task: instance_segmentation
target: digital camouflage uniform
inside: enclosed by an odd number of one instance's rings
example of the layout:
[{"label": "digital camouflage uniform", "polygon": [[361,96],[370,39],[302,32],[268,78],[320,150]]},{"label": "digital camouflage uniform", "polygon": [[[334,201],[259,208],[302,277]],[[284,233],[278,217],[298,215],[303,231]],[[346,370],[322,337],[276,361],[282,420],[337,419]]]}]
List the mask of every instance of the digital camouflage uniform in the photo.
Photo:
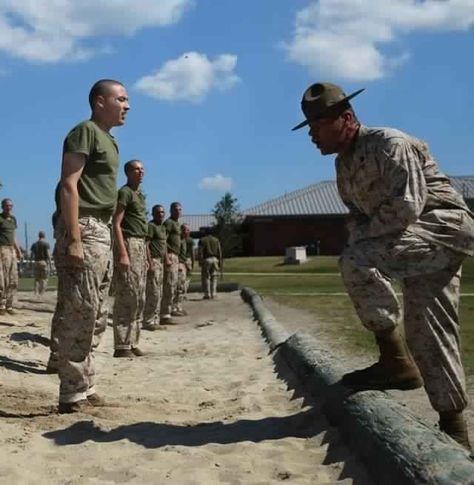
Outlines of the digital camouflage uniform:
[{"label": "digital camouflage uniform", "polygon": [[186,300],[186,297],[191,280],[191,273],[194,266],[194,240],[189,236],[186,240],[186,259],[185,261],[186,275],[184,287],[184,297]]},{"label": "digital camouflage uniform", "polygon": [[153,263],[152,267],[148,269],[146,279],[146,291],[145,306],[143,320],[143,327],[151,326],[157,323],[163,291],[163,261],[166,250],[167,233],[164,224],[159,225],[152,221],[148,225],[148,234],[150,255]]},{"label": "digital camouflage uniform", "polygon": [[[393,328],[403,320],[408,345],[423,376],[427,393],[434,409],[439,412],[460,411],[465,408],[467,400],[464,375],[459,348],[459,328],[458,313],[461,264],[466,255],[474,255],[474,224],[472,215],[461,197],[451,186],[448,178],[441,173],[424,143],[397,130],[384,128],[361,127],[352,152],[348,155],[339,155],[336,160],[338,190],[342,199],[349,208],[349,242],[340,259],[340,267],[343,279],[356,310],[364,326],[374,332]],[[403,293],[404,315],[394,290],[392,279],[400,280]]]},{"label": "digital camouflage uniform", "polygon": [[146,239],[148,232],[148,226],[146,220],[146,209],[145,198],[140,189],[134,190],[126,184],[118,192],[117,203],[125,209],[121,227],[125,245],[129,257],[130,265],[127,272],[115,267],[114,288],[113,324],[114,328],[114,346],[115,350],[129,349],[138,347],[140,332],[140,327],[143,316],[145,300],[146,268]]},{"label": "digital camouflage uniform", "polygon": [[57,221],[55,255],[55,261],[58,268],[58,302],[62,302],[63,313],[57,312],[60,323],[57,327],[59,353],[60,403],[67,403],[79,401],[96,392],[95,385],[95,367],[93,350],[99,343],[107,325],[107,309],[106,300],[110,283],[111,269],[111,229],[110,222],[116,199],[116,183],[118,164],[118,149],[114,139],[110,134],[102,130],[91,120],[79,124],[65,138],[63,153],[83,153],[86,157],[86,162],[78,182],[79,204],[79,225],[84,254],[84,264],[81,268],[69,266],[66,258],[68,241],[65,224],[60,214]]},{"label": "digital camouflage uniform", "polygon": [[[167,233],[167,254],[165,259],[163,283],[163,293],[160,311],[161,318],[170,319],[173,305],[176,296],[178,280],[179,262],[179,256],[181,240],[181,226],[179,222],[169,217],[164,223]],[[169,264],[166,264],[166,258],[168,259]]]},{"label": "digital camouflage uniform", "polygon": [[[51,323],[50,346],[50,354],[46,369],[51,373],[57,372],[59,360],[59,339],[58,334],[59,330],[59,326],[63,320],[63,313],[64,307],[63,302],[64,292],[58,286],[62,284],[63,278],[59,276],[59,272],[58,261],[56,257],[56,243],[53,250],[53,259],[55,263],[57,278],[57,297],[55,309]],[[55,199],[56,209],[52,216],[53,236],[56,241],[57,237],[57,225],[60,213],[60,183],[58,183],[55,190]]]},{"label": "digital camouflage uniform", "polygon": [[6,217],[2,212],[0,215],[0,310],[12,309],[14,297],[18,286],[18,281],[17,258],[15,247],[15,233],[17,226],[16,218],[13,216]]},{"label": "digital camouflage uniform", "polygon": [[179,256],[178,273],[178,278],[177,289],[175,299],[173,306],[173,311],[183,312],[182,304],[186,297],[191,278],[191,272],[193,264],[193,239],[189,237],[185,239],[181,239]]},{"label": "digital camouflage uniform", "polygon": [[50,247],[46,240],[40,239],[31,246],[31,255],[34,262],[35,293],[42,295],[46,291],[49,274],[49,263],[50,259],[49,252]]},{"label": "digital camouflage uniform", "polygon": [[201,263],[201,281],[202,289],[205,298],[214,298],[217,292],[217,282],[218,278],[219,264],[222,258],[221,248],[219,240],[215,237],[211,235],[202,237],[199,243],[199,251]]}]

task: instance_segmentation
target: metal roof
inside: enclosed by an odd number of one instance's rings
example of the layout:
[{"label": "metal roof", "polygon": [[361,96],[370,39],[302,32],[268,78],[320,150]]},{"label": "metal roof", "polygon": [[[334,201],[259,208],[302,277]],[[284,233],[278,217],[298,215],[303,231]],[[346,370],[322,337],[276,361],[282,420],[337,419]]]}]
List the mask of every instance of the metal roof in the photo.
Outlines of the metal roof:
[{"label": "metal roof", "polygon": [[474,199],[474,176],[451,176],[449,177],[454,188],[466,199]]},{"label": "metal roof", "polygon": [[302,215],[325,214],[343,214],[348,212],[347,208],[343,203],[338,193],[335,181],[322,181],[273,199],[251,208],[243,211],[243,215]]},{"label": "metal roof", "polygon": [[209,227],[214,225],[216,221],[214,215],[210,214],[187,214],[181,216],[180,221],[181,222],[189,225],[192,232],[197,232],[202,227]]},{"label": "metal roof", "polygon": [[[322,181],[283,195],[242,211],[243,217],[256,215],[265,216],[302,215],[313,215],[344,214],[348,212],[347,208],[343,203],[338,193],[336,181]],[[466,199],[474,199],[474,176],[449,176],[453,186]],[[209,227],[215,224],[215,217],[211,214],[199,214],[195,215],[186,215],[182,216],[181,221],[189,224],[192,231],[197,231],[202,227]]]}]

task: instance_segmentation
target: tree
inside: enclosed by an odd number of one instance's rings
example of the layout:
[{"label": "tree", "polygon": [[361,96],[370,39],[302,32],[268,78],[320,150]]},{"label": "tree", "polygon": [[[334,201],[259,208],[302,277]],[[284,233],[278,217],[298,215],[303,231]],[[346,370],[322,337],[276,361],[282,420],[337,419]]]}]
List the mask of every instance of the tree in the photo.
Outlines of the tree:
[{"label": "tree", "polygon": [[215,205],[212,212],[216,220],[214,227],[214,233],[220,240],[224,257],[229,257],[234,256],[242,251],[242,239],[241,230],[242,216],[239,211],[239,205],[237,199],[228,191]]}]

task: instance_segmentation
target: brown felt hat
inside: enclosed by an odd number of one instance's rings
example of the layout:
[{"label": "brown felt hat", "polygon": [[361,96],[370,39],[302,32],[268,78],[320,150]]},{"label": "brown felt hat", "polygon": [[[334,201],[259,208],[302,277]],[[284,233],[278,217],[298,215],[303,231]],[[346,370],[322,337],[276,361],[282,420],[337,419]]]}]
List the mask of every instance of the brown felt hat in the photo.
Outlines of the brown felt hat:
[{"label": "brown felt hat", "polygon": [[293,131],[299,129],[307,125],[311,122],[323,118],[337,115],[338,111],[341,112],[349,106],[348,101],[362,92],[365,89],[360,89],[350,95],[346,95],[340,87],[331,83],[315,83],[305,90],[301,103],[301,107],[306,119],[291,129]]}]

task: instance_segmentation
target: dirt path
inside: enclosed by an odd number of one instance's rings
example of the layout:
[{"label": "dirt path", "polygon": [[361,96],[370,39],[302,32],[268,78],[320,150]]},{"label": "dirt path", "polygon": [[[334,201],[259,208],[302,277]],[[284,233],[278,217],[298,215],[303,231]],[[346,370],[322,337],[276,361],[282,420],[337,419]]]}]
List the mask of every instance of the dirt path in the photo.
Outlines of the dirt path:
[{"label": "dirt path", "polygon": [[[362,368],[373,363],[376,349],[374,344],[374,354],[366,356],[351,354],[344,345],[340,345],[336,337],[325,329],[326,322],[317,321],[309,312],[288,307],[277,302],[270,297],[266,297],[264,301],[267,307],[284,327],[291,333],[298,331],[306,333],[314,337],[319,341],[322,348],[330,349],[333,354],[338,357],[339,363],[349,371],[358,368]],[[437,427],[438,415],[432,408],[423,388],[412,391],[388,391],[390,396],[402,404],[407,406],[422,420],[432,426]],[[474,412],[472,403],[465,411],[471,440],[474,438]],[[468,382],[468,392],[471,403],[474,398],[474,382]]]},{"label": "dirt path", "polygon": [[132,359],[112,359],[112,328],[108,329],[97,354],[99,376],[98,391],[108,399],[109,407],[95,409],[89,414],[58,415],[55,410],[58,387],[57,376],[43,374],[48,354],[47,341],[54,294],[47,294],[47,301],[38,303],[30,294],[19,294],[19,315],[0,318],[0,446],[2,458],[0,465],[0,483],[86,484],[91,483],[251,484],[289,483],[293,484],[354,483],[370,483],[365,472],[355,461],[319,413],[317,403],[304,403],[287,389],[285,368],[277,377],[271,357],[256,325],[250,318],[250,311],[237,294],[221,295],[218,301],[197,301],[197,295],[191,295],[186,305],[190,316],[181,319],[182,323],[165,331],[142,333],[142,348],[149,353],[144,357]]}]

